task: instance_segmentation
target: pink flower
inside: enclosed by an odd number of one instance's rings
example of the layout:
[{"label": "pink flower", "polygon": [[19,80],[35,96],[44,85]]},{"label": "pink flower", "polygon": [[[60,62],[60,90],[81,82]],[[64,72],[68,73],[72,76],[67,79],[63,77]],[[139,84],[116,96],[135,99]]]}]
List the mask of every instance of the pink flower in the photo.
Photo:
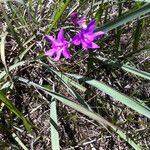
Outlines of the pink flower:
[{"label": "pink flower", "polygon": [[84,16],[79,19],[78,17],[78,13],[77,12],[73,12],[70,16],[70,18],[72,22],[75,26],[79,26],[81,28],[86,28],[87,27],[86,24],[86,17]]},{"label": "pink flower", "polygon": [[70,17],[71,21],[74,25],[79,25],[77,23],[78,17],[78,13],[76,12],[72,12],[74,13],[71,13]]},{"label": "pink flower", "polygon": [[95,43],[93,42],[96,38],[101,37],[105,34],[105,32],[99,31],[100,32],[95,32],[94,34],[94,32],[96,25],[96,20],[92,20],[87,26],[84,30],[84,28],[81,28],[80,32],[76,35],[75,36],[72,40],[72,42],[74,45],[78,45],[82,44],[82,48],[85,49],[92,49],[99,48],[99,46]]},{"label": "pink flower", "polygon": [[45,55],[53,57],[52,56],[54,57],[54,61],[58,61],[60,58],[62,54],[66,59],[70,59],[71,58],[69,50],[68,51],[69,42],[65,40],[64,35],[64,31],[62,27],[58,34],[57,39],[55,39],[51,36],[48,36],[47,34],[46,38],[48,41],[52,43],[52,48],[45,53]]}]

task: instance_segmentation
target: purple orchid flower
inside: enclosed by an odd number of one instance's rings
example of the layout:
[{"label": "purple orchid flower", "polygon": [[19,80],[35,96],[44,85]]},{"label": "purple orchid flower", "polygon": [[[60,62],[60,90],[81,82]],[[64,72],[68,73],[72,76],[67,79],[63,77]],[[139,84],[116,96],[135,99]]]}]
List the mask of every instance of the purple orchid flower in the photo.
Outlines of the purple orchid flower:
[{"label": "purple orchid flower", "polygon": [[54,61],[58,61],[60,58],[62,54],[66,59],[70,59],[71,58],[69,50],[68,51],[69,42],[65,40],[64,35],[64,31],[62,27],[58,34],[57,39],[55,39],[51,36],[46,36],[46,39],[50,42],[52,43],[52,49],[48,50],[45,54],[45,55],[53,57],[52,56],[56,57],[54,59]]},{"label": "purple orchid flower", "polygon": [[80,28],[86,29],[87,28],[86,21],[86,17],[84,16],[78,20],[77,23]]},{"label": "purple orchid flower", "polygon": [[73,12],[70,16],[70,18],[72,22],[75,26],[79,26],[81,28],[85,29],[87,27],[86,24],[86,18],[84,15],[83,17],[79,19],[78,17],[78,13],[77,12]]},{"label": "purple orchid flower", "polygon": [[96,44],[97,43],[92,42],[95,41],[93,40],[99,37],[101,37],[106,33],[101,31],[97,32],[94,33],[94,30],[96,26],[96,20],[92,20],[87,26],[87,28],[83,29],[85,28],[81,28],[80,32],[76,35],[75,36],[72,40],[72,42],[74,45],[78,45],[82,44],[82,48],[86,50],[87,49],[93,49],[101,47]]},{"label": "purple orchid flower", "polygon": [[78,13],[77,12],[73,12],[72,14],[71,12],[70,18],[71,22],[76,26],[79,25],[77,23],[78,17]]}]

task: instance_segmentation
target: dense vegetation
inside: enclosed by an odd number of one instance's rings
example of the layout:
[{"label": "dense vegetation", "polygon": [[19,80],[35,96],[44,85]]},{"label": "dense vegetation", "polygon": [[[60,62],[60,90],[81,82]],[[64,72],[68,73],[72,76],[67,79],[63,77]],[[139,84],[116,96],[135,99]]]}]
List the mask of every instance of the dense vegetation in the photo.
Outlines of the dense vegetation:
[{"label": "dense vegetation", "polygon": [[149,0],[48,0],[0,0],[0,59],[1,57],[0,72],[0,150],[14,149],[35,150],[57,150],[61,149],[70,150],[79,149],[90,150],[107,149],[122,150],[127,149],[146,150],[150,149],[150,72],[150,5]]}]

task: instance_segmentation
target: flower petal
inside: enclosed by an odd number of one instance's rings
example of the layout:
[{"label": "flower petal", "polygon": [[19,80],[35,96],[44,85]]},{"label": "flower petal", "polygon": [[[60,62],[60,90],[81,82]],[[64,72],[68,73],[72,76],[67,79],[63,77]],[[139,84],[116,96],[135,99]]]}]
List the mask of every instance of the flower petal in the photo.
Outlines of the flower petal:
[{"label": "flower petal", "polygon": [[87,28],[86,21],[86,17],[84,16],[78,20],[77,23],[78,24],[80,28],[86,29]]},{"label": "flower petal", "polygon": [[52,49],[48,50],[46,53],[45,51],[45,55],[49,56],[53,56],[56,55],[56,50],[55,49]]},{"label": "flower petal", "polygon": [[47,36],[49,35],[45,36],[46,40],[50,42],[55,45],[57,44],[57,40],[55,39],[51,36]]},{"label": "flower petal", "polygon": [[87,44],[87,48],[94,49],[99,48],[101,47],[96,44],[96,43],[92,42]]},{"label": "flower petal", "polygon": [[90,43],[88,42],[93,42],[94,39],[94,37],[95,39],[94,34],[84,34],[84,38],[83,39],[84,41]]},{"label": "flower petal", "polygon": [[72,40],[72,43],[75,45],[80,45],[81,41],[80,33],[76,35],[75,35]]},{"label": "flower petal", "polygon": [[65,38],[64,40],[64,29],[62,27],[58,34],[57,39],[62,42],[64,42]]},{"label": "flower petal", "polygon": [[71,12],[70,19],[71,21],[75,26],[78,25],[77,22],[78,17],[78,13],[77,12],[73,12],[72,14]]},{"label": "flower petal", "polygon": [[86,42],[82,41],[82,48],[86,50],[87,50],[88,46]]},{"label": "flower petal", "polygon": [[100,38],[104,36],[105,34],[105,32],[101,31],[97,32],[96,32],[93,34],[94,38],[100,37]]},{"label": "flower petal", "polygon": [[62,52],[61,48],[56,54],[56,58],[55,56],[54,61],[58,61],[60,59]]},{"label": "flower petal", "polygon": [[70,59],[71,58],[70,53],[70,51],[66,48],[65,47],[63,51],[63,55],[66,59]]},{"label": "flower petal", "polygon": [[95,29],[96,25],[96,20],[95,19],[91,21],[88,25],[86,31],[87,32],[90,34],[91,32],[92,34]]}]

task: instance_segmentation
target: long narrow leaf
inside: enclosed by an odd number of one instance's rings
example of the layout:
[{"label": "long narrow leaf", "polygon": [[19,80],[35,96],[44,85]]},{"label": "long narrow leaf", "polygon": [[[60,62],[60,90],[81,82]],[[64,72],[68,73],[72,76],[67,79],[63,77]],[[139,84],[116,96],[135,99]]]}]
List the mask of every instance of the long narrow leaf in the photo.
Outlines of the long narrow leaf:
[{"label": "long narrow leaf", "polygon": [[0,0],[0,2],[7,2],[8,1],[13,2],[17,2],[23,4],[25,3],[24,0]]},{"label": "long narrow leaf", "polygon": [[79,103],[89,110],[92,111],[92,110],[88,104],[87,105],[87,101],[86,103],[83,98],[75,91],[69,86],[70,82],[68,82],[73,80],[69,78],[63,74],[59,72],[57,72],[53,70],[52,70],[62,81],[64,85],[65,83],[65,85],[76,99],[77,99]]},{"label": "long narrow leaf", "polygon": [[8,70],[7,67],[5,59],[5,39],[7,35],[7,33],[3,33],[1,36],[0,48],[0,52],[1,60],[3,64],[4,65],[6,70]]},{"label": "long narrow leaf", "polygon": [[140,17],[150,12],[150,4],[148,4],[150,3],[146,4],[140,8],[133,12],[131,12],[125,15],[120,17],[113,22],[107,23],[97,29],[98,30],[100,30],[106,32],[110,31],[120,26],[124,25],[129,22],[134,20],[135,19]]},{"label": "long narrow leaf", "polygon": [[142,2],[146,2],[150,3],[150,0],[135,0],[135,1],[139,2],[138,1]]},{"label": "long narrow leaf", "polygon": [[25,145],[14,132],[12,135],[12,136],[15,140],[21,147],[23,150],[28,150],[28,149]]},{"label": "long narrow leaf", "polygon": [[83,86],[71,79],[62,73],[58,72],[55,71],[50,68],[49,65],[46,64],[42,62],[39,62],[41,65],[45,67],[49,70],[53,72],[59,76],[62,80],[68,84],[69,84],[74,87],[82,91],[83,92],[85,92],[87,89]]},{"label": "long narrow leaf", "polygon": [[[25,61],[20,61],[22,62],[19,62],[9,67],[8,70],[10,71],[18,67],[19,66],[21,66],[25,64]],[[1,79],[6,75],[6,71],[2,71],[0,74],[0,79]]]},{"label": "long narrow leaf", "polygon": [[89,117],[101,124],[105,126],[106,128],[106,126],[110,126],[115,133],[116,133],[122,138],[126,141],[136,150],[141,150],[141,149],[131,138],[127,137],[128,136],[117,127],[112,124],[103,118],[103,117],[96,113],[90,111],[84,107],[63,96],[54,92],[50,91],[35,83],[23,78],[19,77],[15,77],[15,79],[21,82],[25,83],[30,86],[32,85],[33,86],[38,89],[42,90],[43,91],[47,94],[50,95],[63,103],[68,106],[72,108]]},{"label": "long narrow leaf", "polygon": [[143,71],[140,70],[125,64],[121,64],[116,62],[112,60],[106,59],[108,58],[103,58],[99,56],[97,57],[96,58],[105,63],[109,65],[115,66],[124,70],[131,73],[141,77],[145,79],[146,79],[150,80],[150,73]]},{"label": "long narrow leaf", "polygon": [[4,10],[3,5],[1,8],[5,19],[8,26],[11,32],[11,33],[16,41],[21,51],[24,51],[24,48],[20,39],[17,34],[17,33],[14,28],[12,24],[11,25],[11,21],[8,16],[5,9]]},{"label": "long narrow leaf", "polygon": [[7,35],[7,31],[5,34],[4,32],[1,36],[0,50],[0,52],[1,60],[5,68],[5,70],[7,74],[8,75],[10,80],[12,84],[13,87],[13,82],[11,76],[10,76],[8,68],[6,63],[5,52],[5,40]]},{"label": "long narrow leaf", "polygon": [[23,122],[26,128],[30,133],[31,131],[31,127],[30,123],[26,120],[20,111],[9,101],[3,93],[4,92],[0,91],[0,99],[10,110],[12,112],[15,114],[17,114],[15,115],[19,117],[17,118],[20,118]]},{"label": "long narrow leaf", "polygon": [[56,101],[54,98],[51,103],[50,101],[50,118],[51,132],[51,136],[52,150],[60,150],[59,137],[58,130],[57,115],[56,105]]},{"label": "long narrow leaf", "polygon": [[134,99],[129,97],[122,93],[121,93],[118,91],[107,85],[102,82],[98,81],[97,80],[82,76],[73,74],[68,74],[71,76],[81,80],[94,87],[95,87],[100,90],[104,92],[110,96],[114,98],[114,100],[118,100],[120,102],[124,104],[130,108],[147,117],[150,118],[150,109],[149,109],[143,105],[142,105],[137,101]]},{"label": "long narrow leaf", "polygon": [[[57,100],[54,98],[52,98],[52,101],[50,103],[50,120],[51,132],[51,136],[52,150],[60,150],[59,137],[58,128],[57,109],[56,110],[57,104],[56,106]],[[55,87],[53,85],[53,91],[55,91]]]},{"label": "long narrow leaf", "polygon": [[57,12],[55,19],[54,20],[48,29],[46,33],[49,34],[49,33],[56,24],[57,22],[60,18],[63,13],[71,1],[72,0],[66,0],[65,4],[64,5],[59,12],[58,14]]}]

